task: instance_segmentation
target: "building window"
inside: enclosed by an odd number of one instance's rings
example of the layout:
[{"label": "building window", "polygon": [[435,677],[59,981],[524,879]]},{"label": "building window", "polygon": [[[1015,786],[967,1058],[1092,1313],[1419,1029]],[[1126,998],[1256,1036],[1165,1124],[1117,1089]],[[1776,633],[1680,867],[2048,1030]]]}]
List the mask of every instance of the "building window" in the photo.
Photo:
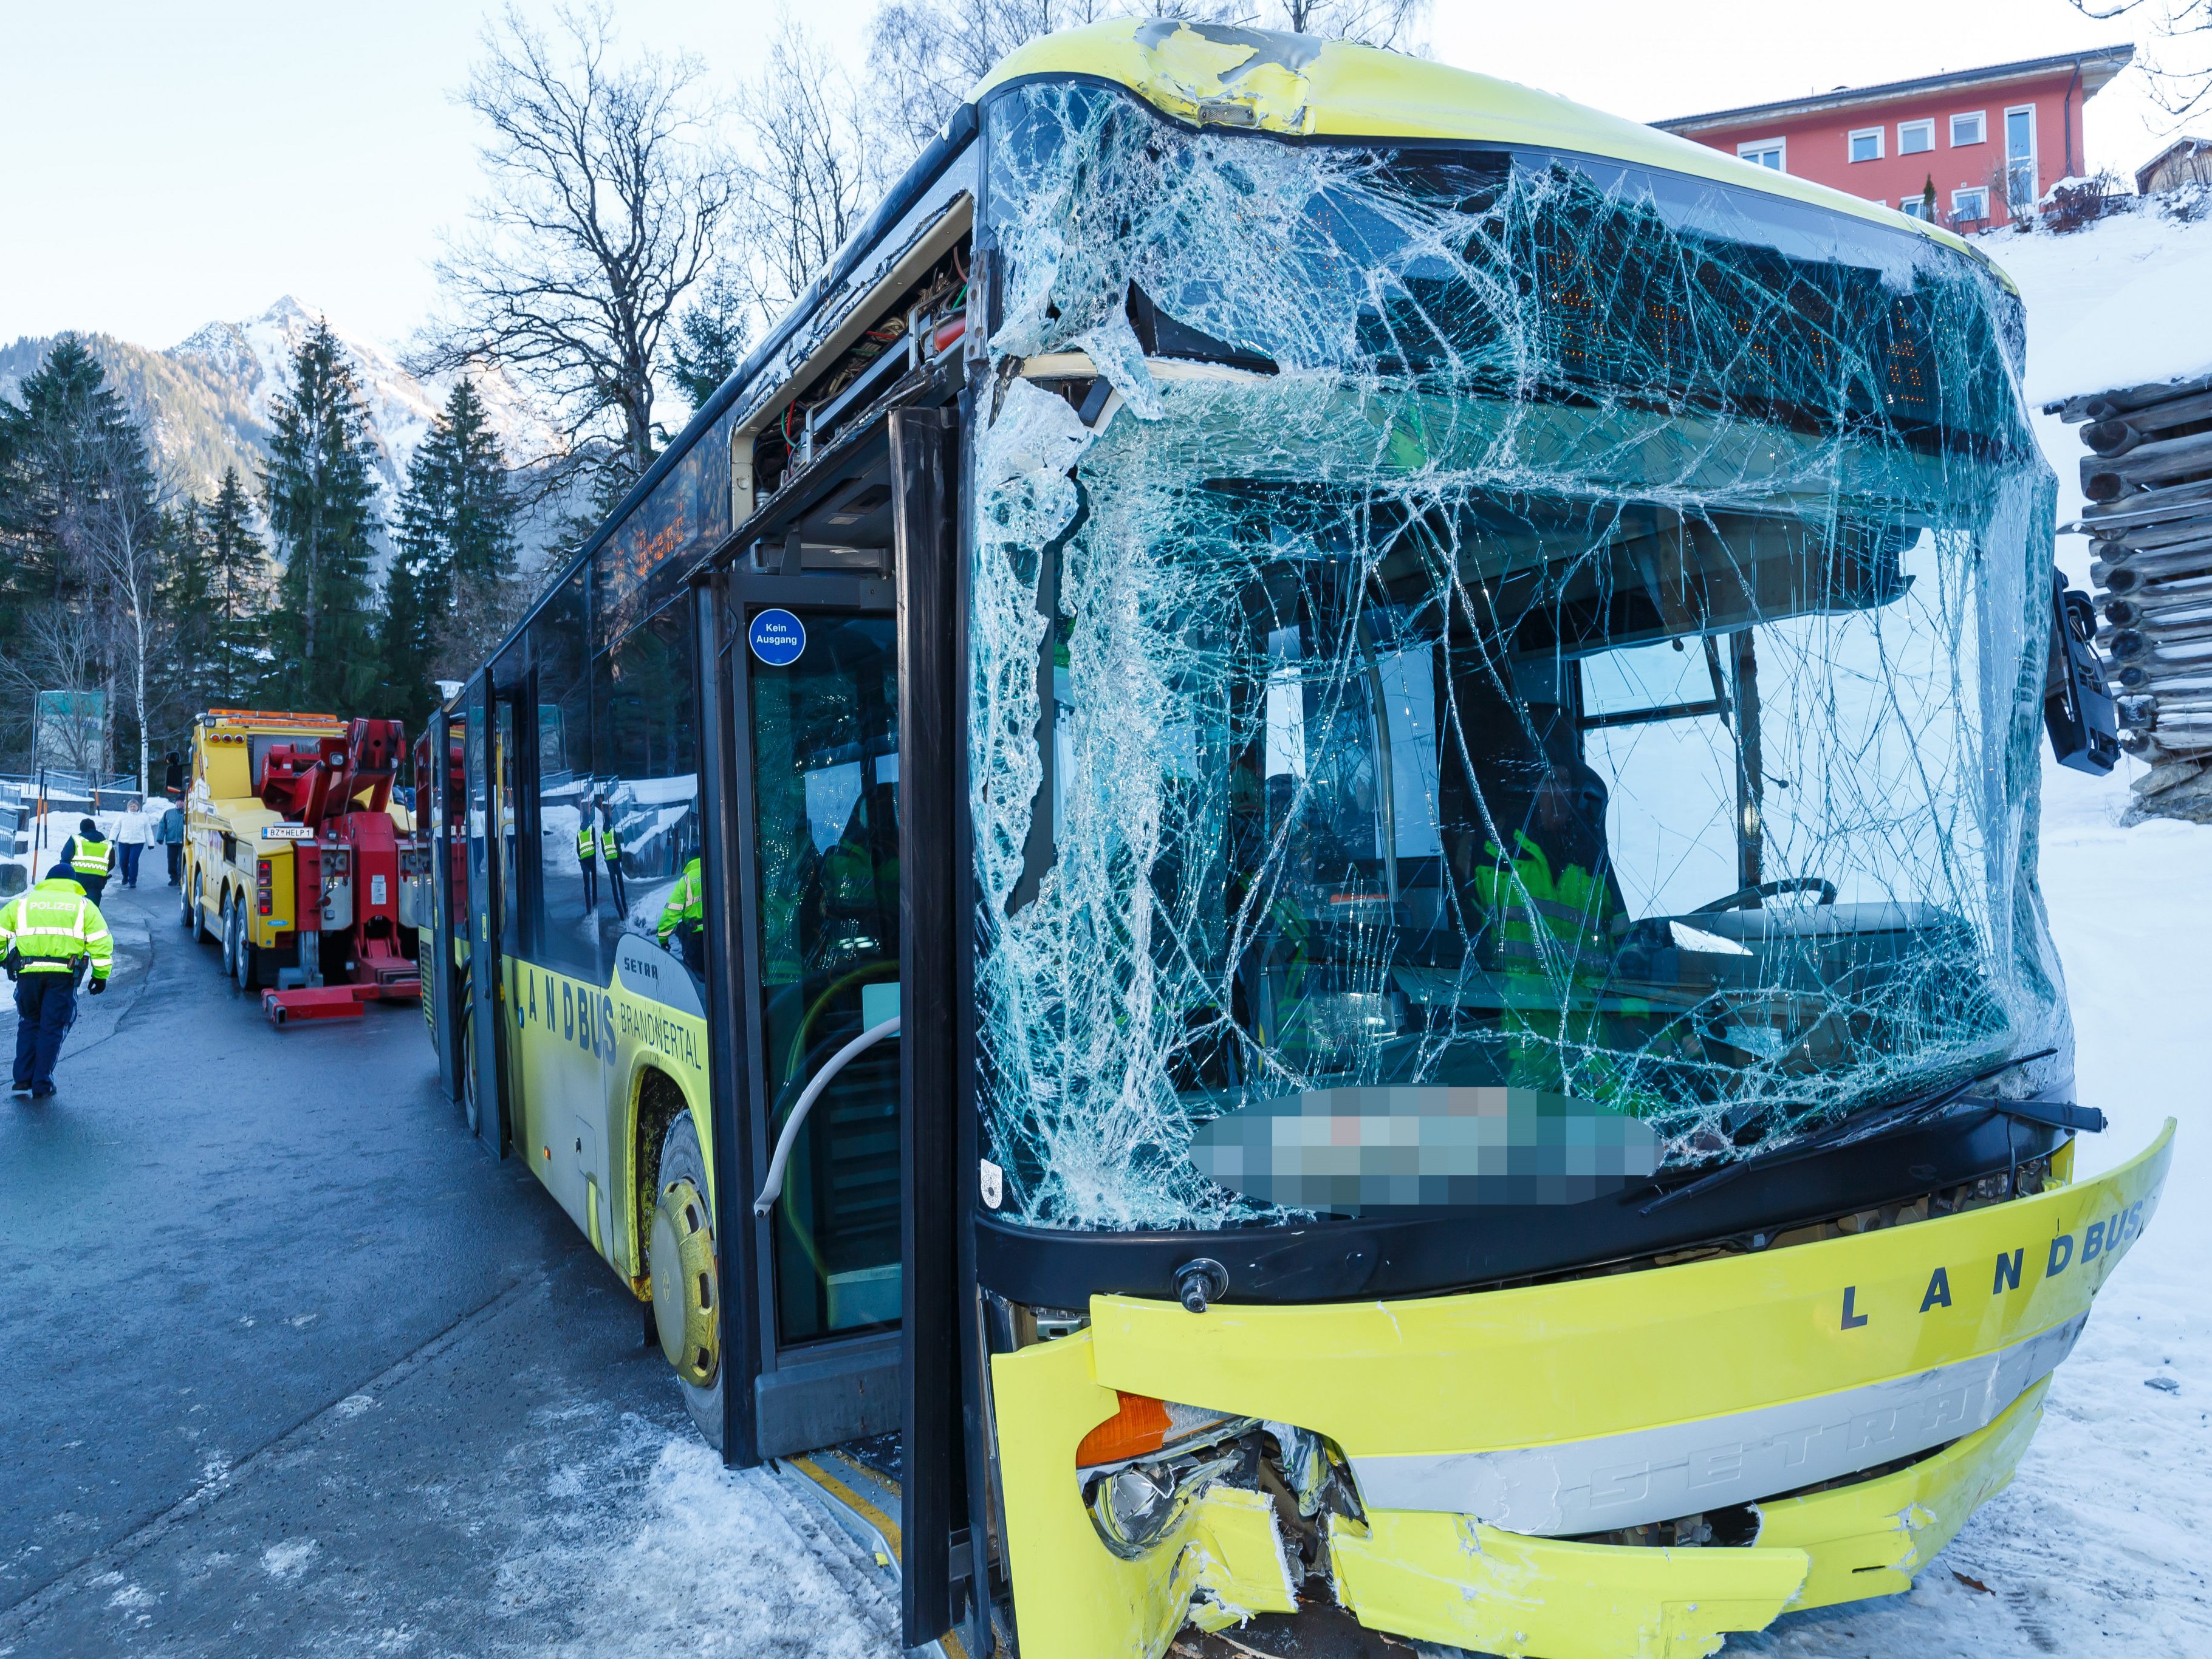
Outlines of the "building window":
[{"label": "building window", "polygon": [[1848,159],[1854,163],[1881,159],[1883,153],[1883,131],[1881,127],[1852,131],[1848,136]]},{"label": "building window", "polygon": [[2032,208],[2036,198],[2037,173],[2033,110],[2032,106],[2008,109],[2005,115],[2006,151],[2006,191],[2008,203],[2016,212]]},{"label": "building window", "polygon": [[1897,154],[1904,155],[1929,152],[1934,149],[1934,124],[1932,118],[1899,124]]},{"label": "building window", "polygon": [[1989,216],[1988,190],[1983,186],[1954,191],[1952,194],[1952,218],[1954,224],[1986,221]]},{"label": "building window", "polygon": [[1741,159],[1777,172],[1786,172],[1786,141],[1780,137],[1768,139],[1742,143],[1738,146],[1738,155]]},{"label": "building window", "polygon": [[1950,143],[1954,147],[1977,144],[1985,142],[1985,112],[1969,112],[1950,116]]},{"label": "building window", "polygon": [[1909,196],[1900,199],[1898,210],[1908,217],[1924,220],[1928,218],[1927,204],[1924,196]]}]

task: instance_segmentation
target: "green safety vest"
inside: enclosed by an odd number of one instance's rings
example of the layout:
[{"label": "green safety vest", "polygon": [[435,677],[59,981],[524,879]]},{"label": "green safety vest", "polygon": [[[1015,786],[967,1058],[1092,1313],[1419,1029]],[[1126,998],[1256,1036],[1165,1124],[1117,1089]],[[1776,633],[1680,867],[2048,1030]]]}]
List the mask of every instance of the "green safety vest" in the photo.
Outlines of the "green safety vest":
[{"label": "green safety vest", "polygon": [[1506,974],[1540,975],[1563,970],[1575,976],[1602,975],[1614,955],[1609,929],[1610,896],[1600,878],[1578,866],[1570,864],[1554,874],[1546,854],[1524,832],[1516,831],[1518,854],[1508,866],[1495,842],[1485,844],[1490,864],[1474,874],[1479,898],[1500,924],[1499,966]]},{"label": "green safety vest", "polygon": [[580,826],[576,838],[576,850],[580,863],[587,863],[592,856],[594,845],[593,830],[587,822]]},{"label": "green safety vest", "polygon": [[0,908],[0,956],[15,956],[23,973],[76,973],[81,962],[89,959],[94,979],[106,981],[112,963],[112,938],[102,915],[74,879],[65,876],[52,876]]},{"label": "green safety vest", "polygon": [[696,857],[689,860],[678,884],[665,905],[658,922],[658,937],[664,944],[680,926],[703,922],[703,895],[699,860]]},{"label": "green safety vest", "polygon": [[80,875],[102,878],[112,873],[115,862],[114,842],[108,841],[94,841],[76,839],[70,862],[71,869]]},{"label": "green safety vest", "polygon": [[611,866],[618,861],[623,854],[623,847],[618,835],[611,826],[599,831],[599,844],[601,855]]}]

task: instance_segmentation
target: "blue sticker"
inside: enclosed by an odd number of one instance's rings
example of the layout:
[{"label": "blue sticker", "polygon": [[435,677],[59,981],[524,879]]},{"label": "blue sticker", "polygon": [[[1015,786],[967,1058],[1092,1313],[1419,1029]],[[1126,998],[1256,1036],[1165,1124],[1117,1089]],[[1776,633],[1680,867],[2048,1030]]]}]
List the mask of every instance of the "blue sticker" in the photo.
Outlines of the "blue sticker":
[{"label": "blue sticker", "polygon": [[805,632],[802,623],[794,614],[781,609],[766,609],[754,615],[749,629],[749,643],[753,654],[766,665],[777,667],[789,666],[799,659],[805,647]]}]

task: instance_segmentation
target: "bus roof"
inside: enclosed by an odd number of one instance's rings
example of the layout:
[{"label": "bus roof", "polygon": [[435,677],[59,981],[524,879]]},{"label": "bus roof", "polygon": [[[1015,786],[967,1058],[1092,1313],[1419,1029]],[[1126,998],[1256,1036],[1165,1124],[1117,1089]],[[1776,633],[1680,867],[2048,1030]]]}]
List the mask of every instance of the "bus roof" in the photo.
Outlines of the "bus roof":
[{"label": "bus roof", "polygon": [[[931,198],[967,152],[977,129],[977,110],[993,92],[1024,82],[1086,80],[1122,86],[1171,118],[1206,126],[1317,140],[1468,143],[1586,155],[1712,181],[1923,236],[1984,265],[2008,290],[2018,291],[1992,260],[1952,232],[1832,189],[1749,163],[1710,147],[1504,80],[1348,42],[1224,26],[1127,17],[1040,37],[1007,55],[971,92],[942,131],[908,167],[803,294],[793,302],[546,586],[539,599],[479,664],[479,672],[499,662],[577,568],[593,562],[714,428],[799,385],[815,364],[823,318],[839,316],[884,274],[870,254]],[[705,548],[669,548],[671,567],[695,569]]]},{"label": "bus roof", "polygon": [[1506,80],[1351,42],[1177,20],[1121,18],[1038,38],[1009,53],[974,89],[968,101],[977,103],[999,87],[1026,80],[1092,77],[1122,85],[1171,117],[1191,123],[1322,139],[1437,140],[1477,143],[1585,155],[1712,180],[1893,227],[1905,224],[1929,239],[1986,262],[1986,258],[1951,231],[1836,190],[1753,164],[1698,143]]}]

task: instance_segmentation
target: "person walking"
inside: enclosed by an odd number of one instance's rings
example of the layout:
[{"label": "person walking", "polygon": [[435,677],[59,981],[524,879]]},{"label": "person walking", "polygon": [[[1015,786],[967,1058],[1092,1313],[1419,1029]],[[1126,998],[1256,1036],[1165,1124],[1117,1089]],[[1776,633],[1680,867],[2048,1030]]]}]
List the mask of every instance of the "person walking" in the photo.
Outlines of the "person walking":
[{"label": "person walking", "polygon": [[155,826],[154,818],[145,811],[143,797],[132,796],[117,823],[113,842],[118,859],[123,888],[137,889],[139,866],[145,847],[152,842]]},{"label": "person walking", "polygon": [[171,750],[166,755],[164,786],[165,793],[180,795],[186,785],[185,768],[179,754]]},{"label": "person walking", "polygon": [[96,906],[104,891],[106,883],[115,869],[115,848],[91,817],[82,817],[77,836],[64,841],[52,869],[70,874]]},{"label": "person walking", "polygon": [[12,1076],[13,1092],[40,1100],[56,1094],[52,1074],[65,1036],[75,1020],[76,987],[89,966],[91,995],[105,993],[112,967],[112,939],[103,915],[72,876],[55,873],[0,908],[0,953],[14,989],[19,1022]]},{"label": "person walking", "polygon": [[178,885],[181,878],[184,833],[184,815],[180,802],[172,798],[159,820],[155,833],[155,841],[164,848],[167,857],[169,885]]}]

